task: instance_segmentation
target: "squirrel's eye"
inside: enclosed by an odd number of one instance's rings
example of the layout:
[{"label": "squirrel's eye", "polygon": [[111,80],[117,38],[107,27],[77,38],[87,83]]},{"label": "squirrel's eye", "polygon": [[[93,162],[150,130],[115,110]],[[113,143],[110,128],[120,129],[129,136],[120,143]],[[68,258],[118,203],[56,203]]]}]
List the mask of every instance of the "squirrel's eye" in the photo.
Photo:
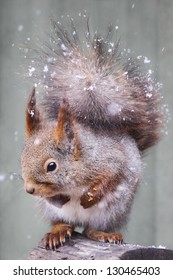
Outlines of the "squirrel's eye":
[{"label": "squirrel's eye", "polygon": [[57,166],[55,162],[50,162],[47,166],[47,172],[51,172],[55,170]]},{"label": "squirrel's eye", "polygon": [[45,171],[48,172],[52,172],[56,170],[57,170],[58,165],[54,159],[49,159],[45,162],[44,167]]}]

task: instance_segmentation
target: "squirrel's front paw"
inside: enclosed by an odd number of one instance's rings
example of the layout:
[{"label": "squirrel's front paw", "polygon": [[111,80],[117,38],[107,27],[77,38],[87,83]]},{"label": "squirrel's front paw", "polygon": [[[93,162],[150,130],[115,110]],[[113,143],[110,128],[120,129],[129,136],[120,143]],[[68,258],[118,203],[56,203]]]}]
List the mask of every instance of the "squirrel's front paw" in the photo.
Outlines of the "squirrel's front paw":
[{"label": "squirrel's front paw", "polygon": [[89,191],[85,193],[81,196],[80,201],[80,205],[83,206],[84,209],[92,207],[94,205],[100,201],[100,198],[91,192]]},{"label": "squirrel's front paw", "polygon": [[105,242],[120,244],[124,243],[123,242],[123,236],[121,234],[117,233],[109,233],[101,231],[98,231],[94,229],[90,229],[90,228],[85,230],[85,235],[89,238],[96,241]]},{"label": "squirrel's front paw", "polygon": [[46,249],[55,250],[61,245],[62,247],[65,242],[66,242],[66,238],[70,238],[72,234],[73,230],[73,227],[67,224],[58,224],[54,226],[51,232],[46,234],[44,238],[44,244]]}]

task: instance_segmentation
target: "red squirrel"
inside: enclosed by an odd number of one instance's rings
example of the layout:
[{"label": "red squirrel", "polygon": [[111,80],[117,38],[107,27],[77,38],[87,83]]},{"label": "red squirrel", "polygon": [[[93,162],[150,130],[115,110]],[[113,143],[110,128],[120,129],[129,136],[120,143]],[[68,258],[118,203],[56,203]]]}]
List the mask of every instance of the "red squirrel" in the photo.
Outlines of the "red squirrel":
[{"label": "red squirrel", "polygon": [[119,243],[123,242],[123,238],[119,231],[126,224],[134,197],[141,178],[141,162],[143,153],[159,140],[162,121],[162,113],[160,109],[160,99],[154,83],[150,77],[142,72],[136,62],[131,59],[124,58],[119,49],[119,43],[115,44],[109,41],[110,29],[106,38],[95,33],[92,37],[88,23],[86,26],[85,41],[81,41],[73,22],[68,26],[63,26],[58,22],[53,21],[53,32],[50,45],[47,44],[45,50],[40,49],[39,57],[33,73],[44,86],[45,90],[38,99],[36,95],[36,88],[34,87],[27,104],[26,111],[26,143],[21,157],[22,173],[25,185],[25,190],[38,198],[43,213],[51,222],[53,226],[52,231],[44,236],[45,248],[54,250],[64,243],[72,234],[76,226],[83,226],[85,235],[94,240]]}]

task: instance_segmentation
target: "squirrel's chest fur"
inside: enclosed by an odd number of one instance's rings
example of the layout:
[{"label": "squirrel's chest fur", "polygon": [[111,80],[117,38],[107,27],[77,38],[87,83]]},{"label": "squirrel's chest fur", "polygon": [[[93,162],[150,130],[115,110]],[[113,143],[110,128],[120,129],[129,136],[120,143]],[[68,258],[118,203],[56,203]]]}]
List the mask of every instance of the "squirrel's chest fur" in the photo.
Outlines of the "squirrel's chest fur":
[{"label": "squirrel's chest fur", "polygon": [[56,207],[45,200],[39,200],[44,216],[50,220],[54,223],[58,221],[61,221],[72,224],[76,226],[82,226],[87,227],[87,226],[101,230],[111,230],[115,228],[119,229],[125,224],[128,217],[129,210],[130,210],[133,199],[134,193],[134,188],[130,188],[127,184],[124,183],[118,186],[117,190],[109,194],[101,200],[98,204],[91,207],[92,208],[84,209],[80,204],[80,196],[72,195],[70,201],[65,204],[60,208]]}]

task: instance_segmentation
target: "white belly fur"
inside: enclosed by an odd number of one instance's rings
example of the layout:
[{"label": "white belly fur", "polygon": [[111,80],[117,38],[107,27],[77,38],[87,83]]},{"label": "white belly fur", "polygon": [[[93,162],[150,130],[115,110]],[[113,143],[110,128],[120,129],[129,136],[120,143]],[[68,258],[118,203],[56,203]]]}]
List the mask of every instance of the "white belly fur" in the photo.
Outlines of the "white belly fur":
[{"label": "white belly fur", "polygon": [[119,228],[123,225],[126,220],[127,216],[127,209],[128,211],[132,201],[132,190],[130,190],[129,186],[124,183],[119,185],[116,191],[111,193],[101,200],[98,204],[91,207],[85,210],[80,204],[80,196],[71,196],[71,200],[65,204],[64,204],[62,208],[59,208],[51,204],[45,200],[41,200],[41,206],[44,216],[53,222],[63,221],[63,222],[75,225],[76,226],[89,226],[93,228],[101,230],[105,230],[109,228]]}]

